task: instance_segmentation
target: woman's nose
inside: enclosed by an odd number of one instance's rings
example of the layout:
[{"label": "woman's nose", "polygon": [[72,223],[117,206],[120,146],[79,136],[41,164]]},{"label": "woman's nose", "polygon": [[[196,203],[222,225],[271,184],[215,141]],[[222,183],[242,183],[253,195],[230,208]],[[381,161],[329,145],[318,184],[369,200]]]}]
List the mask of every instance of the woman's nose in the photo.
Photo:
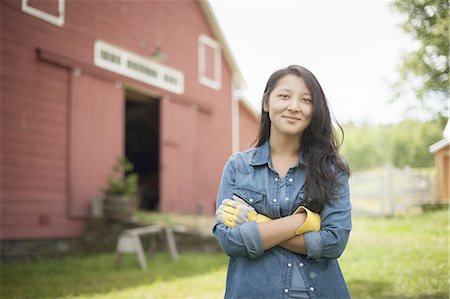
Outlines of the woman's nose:
[{"label": "woman's nose", "polygon": [[296,100],[298,99],[292,98],[289,102],[288,109],[289,111],[293,111],[298,112],[300,109],[300,101]]}]

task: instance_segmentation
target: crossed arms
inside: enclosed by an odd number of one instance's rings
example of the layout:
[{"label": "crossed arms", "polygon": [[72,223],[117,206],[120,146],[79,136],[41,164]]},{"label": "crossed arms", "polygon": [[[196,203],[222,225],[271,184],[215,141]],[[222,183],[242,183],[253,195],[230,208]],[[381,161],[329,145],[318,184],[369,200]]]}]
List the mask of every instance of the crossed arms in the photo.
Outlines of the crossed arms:
[{"label": "crossed arms", "polygon": [[311,211],[304,207],[299,207],[292,215],[273,220],[263,215],[259,214],[249,205],[243,200],[235,195],[233,195],[233,200],[225,199],[216,211],[216,221],[230,227],[235,227],[250,221],[255,221],[261,238],[263,251],[267,250],[275,246],[279,246],[296,253],[306,255],[306,248],[303,234],[307,232],[320,230],[320,215]]}]

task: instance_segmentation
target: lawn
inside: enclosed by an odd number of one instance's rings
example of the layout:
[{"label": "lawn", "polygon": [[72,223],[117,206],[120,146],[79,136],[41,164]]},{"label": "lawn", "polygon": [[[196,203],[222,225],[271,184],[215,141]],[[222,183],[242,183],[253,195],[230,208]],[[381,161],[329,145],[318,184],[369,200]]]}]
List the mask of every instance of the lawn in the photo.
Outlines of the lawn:
[{"label": "lawn", "polygon": [[435,212],[429,212],[418,215],[410,216],[405,215],[392,218],[371,218],[355,217],[350,242],[344,254],[339,260],[350,289],[353,298],[400,298],[404,299],[421,298],[449,298],[449,293],[448,234],[448,224],[449,214],[447,209]]},{"label": "lawn", "polygon": [[[77,256],[28,262],[1,263],[0,298],[84,298],[88,299],[191,298],[222,298],[226,273],[227,257],[221,253],[205,253],[183,252],[177,261],[172,261],[169,254],[161,253],[148,257],[149,271],[141,271],[134,256],[125,256],[120,267],[116,268],[114,264],[114,254],[100,254],[88,256]],[[448,267],[448,212],[442,210],[418,215],[387,218],[354,217],[351,239],[345,253],[339,260],[353,298],[401,298],[405,299],[422,298],[449,298]]]}]

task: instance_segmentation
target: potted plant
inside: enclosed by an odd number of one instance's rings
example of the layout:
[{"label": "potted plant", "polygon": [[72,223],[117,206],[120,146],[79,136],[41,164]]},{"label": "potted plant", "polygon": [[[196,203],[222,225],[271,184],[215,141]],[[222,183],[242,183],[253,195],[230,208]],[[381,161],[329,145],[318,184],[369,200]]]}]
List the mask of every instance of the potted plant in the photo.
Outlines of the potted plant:
[{"label": "potted plant", "polygon": [[104,216],[109,219],[125,221],[130,220],[135,214],[139,199],[138,194],[138,185],[139,177],[137,173],[133,172],[134,168],[133,164],[125,157],[120,157],[113,167],[112,174],[108,177],[107,186],[103,189],[104,197],[103,206]]}]

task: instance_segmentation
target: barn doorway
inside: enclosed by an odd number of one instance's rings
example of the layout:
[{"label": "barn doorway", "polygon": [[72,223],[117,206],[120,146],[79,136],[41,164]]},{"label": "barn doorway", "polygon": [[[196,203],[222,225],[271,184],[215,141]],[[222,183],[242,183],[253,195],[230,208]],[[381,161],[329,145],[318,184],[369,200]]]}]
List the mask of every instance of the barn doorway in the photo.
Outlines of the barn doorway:
[{"label": "barn doorway", "polygon": [[143,210],[154,211],[159,210],[159,160],[160,156],[159,151],[159,135],[160,129],[159,122],[159,99],[130,90],[126,90],[125,129],[125,155],[134,165],[134,169],[139,175],[139,185],[140,199],[139,208]]}]

